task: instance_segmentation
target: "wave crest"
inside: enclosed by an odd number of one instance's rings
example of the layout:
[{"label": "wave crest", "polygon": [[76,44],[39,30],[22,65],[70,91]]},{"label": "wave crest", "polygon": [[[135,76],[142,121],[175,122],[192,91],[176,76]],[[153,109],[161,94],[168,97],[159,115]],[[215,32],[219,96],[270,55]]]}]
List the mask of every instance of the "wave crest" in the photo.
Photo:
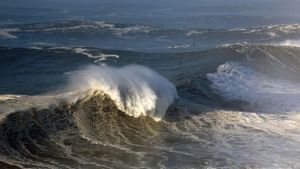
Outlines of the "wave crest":
[{"label": "wave crest", "polygon": [[117,68],[105,66],[89,66],[83,71],[79,72],[71,77],[71,86],[76,90],[98,90],[109,96],[115,103],[120,110],[125,112],[129,115],[134,117],[145,116],[150,116],[159,121],[164,115],[167,109],[174,101],[178,96],[176,89],[167,79],[150,69],[143,66],[134,65],[124,66],[126,67]]}]

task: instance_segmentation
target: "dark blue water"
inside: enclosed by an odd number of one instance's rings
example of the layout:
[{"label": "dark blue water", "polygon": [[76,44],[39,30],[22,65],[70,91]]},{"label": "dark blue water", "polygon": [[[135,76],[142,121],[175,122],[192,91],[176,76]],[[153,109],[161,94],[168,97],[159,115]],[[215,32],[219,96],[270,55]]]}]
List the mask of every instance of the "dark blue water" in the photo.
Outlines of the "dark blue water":
[{"label": "dark blue water", "polygon": [[[85,46],[109,49],[114,49],[129,50],[147,52],[162,52],[195,51],[236,43],[262,43],[266,44],[283,42],[289,39],[296,40],[299,38],[298,25],[300,17],[297,11],[299,3],[295,1],[256,1],[252,2],[236,1],[223,2],[215,0],[213,1],[195,1],[191,0],[186,2],[174,1],[156,1],[152,2],[138,1],[90,1],[86,2],[76,1],[71,3],[67,2],[46,1],[42,3],[37,1],[30,1],[26,4],[17,1],[1,2],[0,7],[0,20],[2,32],[0,43],[1,46],[27,47],[42,46]],[[9,33],[14,36],[7,37],[3,32]],[[296,28],[290,27],[293,23]]]}]

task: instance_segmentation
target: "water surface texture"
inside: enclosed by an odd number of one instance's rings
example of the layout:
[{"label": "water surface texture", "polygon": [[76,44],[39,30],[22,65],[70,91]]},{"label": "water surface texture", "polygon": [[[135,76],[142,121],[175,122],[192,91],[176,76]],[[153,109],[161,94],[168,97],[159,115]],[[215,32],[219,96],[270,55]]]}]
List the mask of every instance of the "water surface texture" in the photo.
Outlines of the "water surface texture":
[{"label": "water surface texture", "polygon": [[300,3],[295,0],[255,0],[251,1],[235,0],[222,1],[218,0],[157,0],[153,1],[137,0],[124,1],[120,0],[69,0],[63,1],[51,0],[1,0],[0,7],[0,168],[96,169],[101,168],[131,169],[150,168],[156,169],[225,168],[265,169],[300,168],[300,11]]}]

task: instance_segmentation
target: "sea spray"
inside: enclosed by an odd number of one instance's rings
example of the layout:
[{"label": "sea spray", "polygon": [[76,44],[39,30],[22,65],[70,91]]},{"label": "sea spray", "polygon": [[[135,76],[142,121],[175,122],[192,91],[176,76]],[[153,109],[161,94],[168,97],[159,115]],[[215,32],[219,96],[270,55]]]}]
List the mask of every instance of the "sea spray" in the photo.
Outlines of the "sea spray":
[{"label": "sea spray", "polygon": [[119,68],[106,66],[87,66],[84,70],[72,75],[71,80],[71,85],[73,89],[82,91],[87,90],[98,90],[109,96],[115,103],[119,109],[134,117],[145,116],[150,116],[159,121],[164,116],[167,109],[174,101],[178,96],[176,89],[172,83],[156,72],[146,67],[137,65],[130,65]]}]

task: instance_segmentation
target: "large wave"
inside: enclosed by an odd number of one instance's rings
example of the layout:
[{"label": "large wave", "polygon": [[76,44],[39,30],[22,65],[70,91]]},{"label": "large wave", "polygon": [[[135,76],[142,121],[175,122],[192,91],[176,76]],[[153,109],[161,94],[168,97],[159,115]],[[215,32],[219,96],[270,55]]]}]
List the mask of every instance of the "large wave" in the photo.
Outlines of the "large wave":
[{"label": "large wave", "polygon": [[175,87],[167,79],[150,69],[142,66],[134,65],[118,68],[103,66],[90,66],[83,70],[72,76],[71,86],[76,86],[75,89],[86,90],[98,90],[110,96],[111,99],[114,100],[119,109],[134,117],[145,116],[149,115],[158,120],[160,120],[164,115],[169,105],[173,103],[178,96]]}]

